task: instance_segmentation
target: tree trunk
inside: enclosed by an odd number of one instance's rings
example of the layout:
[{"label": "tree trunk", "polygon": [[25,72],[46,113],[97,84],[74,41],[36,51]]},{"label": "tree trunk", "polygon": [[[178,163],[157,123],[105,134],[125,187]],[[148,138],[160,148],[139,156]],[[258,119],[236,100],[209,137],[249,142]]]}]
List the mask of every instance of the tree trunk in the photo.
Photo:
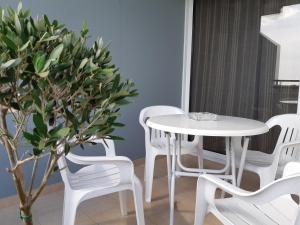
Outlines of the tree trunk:
[{"label": "tree trunk", "polygon": [[24,225],[33,225],[33,220],[31,211],[31,207],[27,207],[23,209],[19,212],[21,212],[20,217]]}]

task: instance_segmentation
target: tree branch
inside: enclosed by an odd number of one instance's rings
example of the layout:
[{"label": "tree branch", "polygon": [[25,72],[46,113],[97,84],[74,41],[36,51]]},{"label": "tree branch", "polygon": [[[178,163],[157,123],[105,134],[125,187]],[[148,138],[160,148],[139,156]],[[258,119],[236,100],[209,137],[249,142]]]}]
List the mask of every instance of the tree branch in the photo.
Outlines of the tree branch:
[{"label": "tree branch", "polygon": [[30,183],[28,194],[28,196],[32,196],[32,190],[34,183],[36,175],[36,173],[38,165],[38,159],[36,159],[34,160],[34,164],[33,166],[31,178]]},{"label": "tree branch", "polygon": [[[11,168],[15,167],[17,163],[17,161],[15,157],[14,150],[10,144],[8,140],[9,138],[8,134],[7,121],[6,123],[7,109],[2,108],[0,111],[0,127],[5,133],[6,134],[2,136],[3,143],[8,156],[10,162]],[[15,183],[17,191],[20,201],[20,208],[24,207],[26,203],[26,198],[27,200],[26,194],[24,190],[24,178],[22,168],[18,167],[12,172],[13,179]]]},{"label": "tree branch", "polygon": [[34,194],[32,198],[32,204],[34,203],[44,189],[47,184],[49,178],[53,170],[56,165],[57,161],[59,157],[57,155],[51,154],[51,155],[48,162],[47,168],[46,168],[44,176],[40,185],[36,192]]}]

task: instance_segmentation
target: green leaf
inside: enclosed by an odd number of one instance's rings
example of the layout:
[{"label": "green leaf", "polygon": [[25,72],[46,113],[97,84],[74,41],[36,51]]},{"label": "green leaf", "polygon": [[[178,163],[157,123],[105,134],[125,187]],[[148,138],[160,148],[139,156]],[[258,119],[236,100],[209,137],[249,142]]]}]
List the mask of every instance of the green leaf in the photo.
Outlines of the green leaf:
[{"label": "green leaf", "polygon": [[46,145],[46,141],[43,139],[41,139],[38,145],[38,147],[41,151],[42,150],[44,149]]},{"label": "green leaf", "polygon": [[85,121],[89,122],[89,120],[90,110],[87,109],[83,111],[82,114],[81,123],[84,123]]},{"label": "green leaf", "polygon": [[112,88],[113,90],[117,90],[118,87],[120,82],[120,74],[117,74],[113,82],[113,87]]},{"label": "green leaf", "polygon": [[101,71],[101,72],[107,76],[112,76],[114,73],[114,68],[106,68]]},{"label": "green leaf", "polygon": [[118,105],[125,105],[130,103],[131,102],[125,99],[121,99],[116,102]]},{"label": "green leaf", "polygon": [[64,48],[64,46],[65,45],[61,44],[59,45],[53,49],[53,50],[50,55],[49,59],[52,60],[58,60]]},{"label": "green leaf", "polygon": [[19,1],[17,8],[17,10],[18,16],[22,10],[22,1]]},{"label": "green leaf", "polygon": [[45,15],[44,14],[44,19],[45,23],[49,28],[51,25],[47,16]]},{"label": "green leaf", "polygon": [[87,63],[89,60],[88,58],[84,58],[81,62],[78,68],[78,70],[83,69],[81,68],[85,68],[84,67]]},{"label": "green leaf", "polygon": [[23,15],[26,19],[26,17],[30,16],[30,10],[28,9],[26,9],[24,13],[23,11]]},{"label": "green leaf", "polygon": [[42,115],[39,113],[35,113],[33,116],[33,121],[38,133],[44,137],[48,136],[47,135],[47,127],[45,123],[44,122]]},{"label": "green leaf", "polygon": [[54,69],[53,67],[53,72],[56,73],[64,71],[66,69],[70,68],[71,65],[69,64],[64,63],[62,64],[55,65]]},{"label": "green leaf", "polygon": [[24,131],[23,134],[24,138],[28,140],[29,141],[31,141],[36,140],[34,135],[33,135],[30,133]]},{"label": "green leaf", "polygon": [[43,151],[37,148],[33,148],[33,154],[36,156],[40,155],[42,152]]},{"label": "green leaf", "polygon": [[23,108],[26,110],[27,109],[32,106],[33,102],[32,100],[28,100],[30,101],[25,101]]},{"label": "green leaf", "polygon": [[64,108],[64,110],[66,113],[68,120],[71,121],[71,122],[76,130],[78,129],[79,124],[77,118],[66,108]]},{"label": "green leaf", "polygon": [[38,143],[40,141],[40,137],[36,135],[34,135],[28,132],[24,131],[23,134],[24,138],[34,145]]},{"label": "green leaf", "polygon": [[4,43],[5,43],[7,47],[14,51],[17,49],[17,45],[13,42],[15,41],[13,41],[5,35],[2,35],[1,38]]},{"label": "green leaf", "polygon": [[63,138],[67,136],[70,132],[70,128],[66,127],[67,128],[62,128],[58,130],[52,134],[51,133],[51,137]]},{"label": "green leaf", "polygon": [[42,42],[52,41],[57,39],[60,37],[57,35],[55,36],[51,36],[42,40],[41,42]]},{"label": "green leaf", "polygon": [[109,135],[109,138],[113,140],[126,140],[124,138],[119,136]]},{"label": "green leaf", "polygon": [[46,60],[46,55],[44,54],[42,55],[36,55],[33,60],[34,68],[35,68],[35,72],[37,73],[41,72],[44,67]]},{"label": "green leaf", "polygon": [[41,72],[36,74],[43,78],[47,77],[48,76],[50,71],[44,71],[46,72]]},{"label": "green leaf", "polygon": [[55,104],[54,100],[49,101],[46,105],[45,110],[45,112],[50,113],[52,110],[54,106],[54,102]]},{"label": "green leaf", "polygon": [[95,126],[94,126],[90,128],[83,132],[84,135],[91,135],[96,134],[100,129],[101,131],[102,126],[97,126],[99,125]]},{"label": "green leaf", "polygon": [[82,38],[83,36],[84,38],[89,31],[88,25],[87,22],[84,22],[82,27],[81,34]]},{"label": "green leaf", "polygon": [[9,15],[9,16],[13,18],[15,13],[14,9],[11,7],[9,7],[6,9]]},{"label": "green leaf", "polygon": [[70,151],[70,146],[67,142],[64,147],[64,152],[66,156]]},{"label": "green leaf", "polygon": [[1,67],[3,69],[9,69],[18,65],[21,63],[21,59],[19,58],[15,58],[17,59],[12,59],[2,64]]},{"label": "green leaf", "polygon": [[22,33],[22,29],[20,21],[17,13],[15,13],[14,19],[15,23],[15,27],[18,34],[21,34]]},{"label": "green leaf", "polygon": [[39,94],[37,90],[35,90],[31,92],[34,103],[38,109],[39,110],[41,110],[41,101],[39,97]]},{"label": "green leaf", "polygon": [[63,124],[62,123],[53,128],[49,131],[50,136],[51,136],[59,130],[63,128]]},{"label": "green leaf", "polygon": [[49,66],[50,68],[51,63],[55,61],[56,60],[49,59],[47,60],[46,60],[45,64],[41,72],[46,72],[44,71],[48,70]]},{"label": "green leaf", "polygon": [[0,9],[0,23],[4,22],[3,21],[4,11],[1,7]]}]

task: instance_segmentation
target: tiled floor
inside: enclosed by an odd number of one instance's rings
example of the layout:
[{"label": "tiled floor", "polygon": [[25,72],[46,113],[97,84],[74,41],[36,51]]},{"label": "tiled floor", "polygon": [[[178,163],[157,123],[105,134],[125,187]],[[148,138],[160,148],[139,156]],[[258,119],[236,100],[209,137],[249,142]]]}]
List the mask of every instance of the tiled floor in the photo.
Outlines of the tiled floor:
[{"label": "tiled floor", "polygon": [[[81,204],[77,213],[76,225],[136,225],[134,207],[131,194],[129,197],[129,207],[130,211],[128,216],[122,217],[120,213],[118,195],[114,194],[87,201]],[[153,190],[153,200],[151,204],[144,204],[146,225],[168,225],[169,215],[168,198],[165,159],[158,159],[156,165],[155,178]],[[176,206],[175,225],[192,225],[194,220],[195,193],[196,183],[196,178],[179,177],[176,181]],[[41,197],[36,203],[33,209],[34,221],[34,225],[61,225],[63,201],[63,192],[59,191]],[[0,209],[0,225],[17,225],[21,224],[16,215],[17,207],[14,206]],[[248,189],[253,190],[257,188],[257,180],[254,174],[245,173],[242,186]],[[209,214],[206,219],[205,225],[222,225],[213,215]],[[142,181],[144,167],[142,164],[135,168],[136,173]],[[184,163],[191,165],[196,163],[192,159],[187,158]],[[211,168],[218,165],[206,162],[206,166]]]}]

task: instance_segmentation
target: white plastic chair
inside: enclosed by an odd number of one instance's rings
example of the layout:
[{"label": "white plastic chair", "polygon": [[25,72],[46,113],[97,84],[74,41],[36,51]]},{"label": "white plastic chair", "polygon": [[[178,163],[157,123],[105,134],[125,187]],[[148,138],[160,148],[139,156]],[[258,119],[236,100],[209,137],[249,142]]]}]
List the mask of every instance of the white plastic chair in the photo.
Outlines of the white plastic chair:
[{"label": "white plastic chair", "polygon": [[[150,117],[167,115],[172,114],[184,114],[184,111],[176,107],[170,106],[151,106],[145,108],[140,112],[139,121],[144,129],[145,133],[145,147],[146,151],[145,168],[144,181],[145,179],[145,198],[146,202],[151,202],[152,191],[155,160],[158,155],[167,155],[167,136],[161,131],[149,128],[146,124],[146,122]],[[187,136],[182,135],[183,140],[181,141],[182,147],[181,154],[189,154],[193,155],[198,156],[199,167],[203,166],[202,165],[202,160],[201,151],[197,150],[202,147],[199,145],[199,137],[194,137],[194,141],[189,141]],[[170,163],[171,162],[167,161],[168,165],[168,174],[170,177]],[[173,147],[170,148],[173,150]]]},{"label": "white plastic chair", "polygon": [[[69,153],[59,159],[58,163],[63,181],[65,186],[64,196],[63,219],[63,225],[74,225],[75,223],[76,211],[79,204],[86,200],[100,196],[106,195],[112,193],[119,192],[121,211],[122,216],[127,214],[126,190],[130,190],[133,191],[135,205],[137,224],[140,225],[145,225],[144,218],[142,190],[141,183],[134,173],[134,166],[131,160],[125,157],[119,156],[115,156],[114,142],[111,140],[105,140],[105,143],[100,139],[94,137],[90,139],[93,143],[102,144],[104,147],[106,152],[106,156],[89,157],[85,156],[79,156],[72,153]],[[76,164],[86,166],[73,173],[70,172],[66,159]]]},{"label": "white plastic chair", "polygon": [[[248,192],[230,184],[212,175],[206,175],[200,176],[198,180],[195,216],[195,221],[194,225],[202,225],[204,221],[206,214],[210,212],[214,214],[223,224],[228,225],[300,225],[300,206],[292,199],[291,194],[300,196],[300,163],[291,162],[286,165],[284,172],[283,178],[274,181],[263,188],[255,192]],[[233,196],[229,198],[215,199],[215,192],[217,187]]]},{"label": "white plastic chair", "polygon": [[[281,129],[280,134],[277,141],[276,146],[272,154],[269,154],[257,151],[251,150],[247,151],[246,159],[244,169],[258,174],[260,178],[260,187],[262,187],[278,178],[282,176],[283,169],[285,165],[289,162],[294,161],[300,161],[300,115],[294,114],[284,114],[282,115],[274,116],[266,122],[267,126],[271,129],[272,127],[279,126]],[[214,159],[221,159],[225,163],[225,156],[220,156],[221,154],[204,151],[204,158],[214,161]],[[239,165],[240,156],[239,151],[237,151],[236,158],[237,164],[235,165]],[[241,147],[237,145],[237,149],[241,149]],[[211,157],[213,153],[216,157]]]}]

